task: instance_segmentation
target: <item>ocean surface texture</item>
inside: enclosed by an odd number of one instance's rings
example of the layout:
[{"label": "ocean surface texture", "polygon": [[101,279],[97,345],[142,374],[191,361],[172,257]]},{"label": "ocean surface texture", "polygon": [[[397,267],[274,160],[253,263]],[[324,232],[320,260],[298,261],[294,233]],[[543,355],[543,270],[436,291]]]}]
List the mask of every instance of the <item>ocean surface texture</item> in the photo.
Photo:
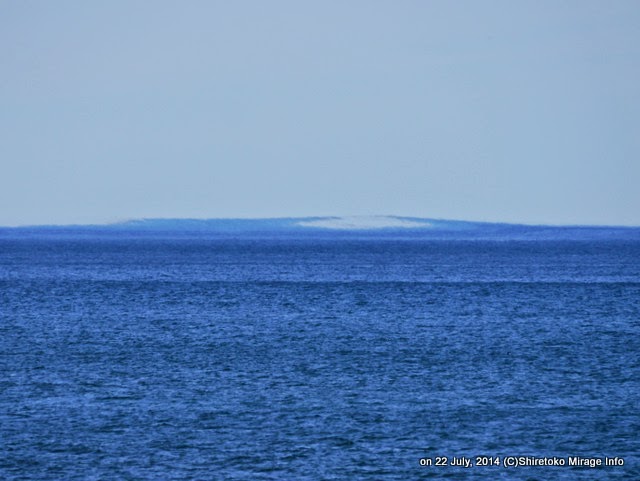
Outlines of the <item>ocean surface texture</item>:
[{"label": "ocean surface texture", "polygon": [[[419,480],[426,479],[591,480],[640,480],[640,240],[538,241],[305,238],[262,239],[113,237],[0,237],[0,480]],[[504,467],[509,456],[565,460],[565,466]],[[568,466],[570,457],[622,459],[623,465],[592,467]],[[477,466],[477,456],[499,457],[498,466]],[[472,467],[451,466],[468,458]]]}]

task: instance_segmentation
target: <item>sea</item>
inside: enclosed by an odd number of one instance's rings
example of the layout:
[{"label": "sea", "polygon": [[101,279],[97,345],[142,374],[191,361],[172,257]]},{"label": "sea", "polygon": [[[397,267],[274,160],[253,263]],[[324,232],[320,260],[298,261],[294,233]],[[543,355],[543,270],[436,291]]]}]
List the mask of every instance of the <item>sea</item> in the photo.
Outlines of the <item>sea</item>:
[{"label": "sea", "polygon": [[77,234],[0,234],[0,480],[319,480],[640,480],[640,239],[436,239],[363,236],[181,236]]}]

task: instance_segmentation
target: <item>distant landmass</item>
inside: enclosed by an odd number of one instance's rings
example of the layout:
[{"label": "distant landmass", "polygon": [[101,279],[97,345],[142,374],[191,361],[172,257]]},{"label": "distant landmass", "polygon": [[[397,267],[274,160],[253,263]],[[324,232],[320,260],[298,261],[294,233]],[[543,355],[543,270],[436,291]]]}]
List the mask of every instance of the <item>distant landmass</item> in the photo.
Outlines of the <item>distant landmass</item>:
[{"label": "distant landmass", "polygon": [[0,238],[31,237],[106,237],[119,236],[134,237],[257,238],[396,238],[419,239],[482,240],[580,240],[601,239],[640,240],[640,227],[604,226],[555,226],[478,222],[395,216],[358,216],[344,217],[327,217],[266,218],[258,219],[142,219],[102,225],[85,225],[0,227]]}]

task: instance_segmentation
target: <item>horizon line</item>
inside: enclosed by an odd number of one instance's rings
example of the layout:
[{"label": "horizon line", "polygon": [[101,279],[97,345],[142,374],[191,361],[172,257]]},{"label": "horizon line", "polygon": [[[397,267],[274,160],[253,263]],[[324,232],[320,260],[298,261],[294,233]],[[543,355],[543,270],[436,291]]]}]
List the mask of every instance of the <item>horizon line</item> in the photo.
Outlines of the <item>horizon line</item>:
[{"label": "horizon line", "polygon": [[120,226],[124,227],[128,224],[138,222],[168,221],[181,222],[236,221],[300,221],[295,227],[331,230],[335,227],[327,227],[309,224],[314,221],[384,219],[393,219],[401,221],[423,221],[423,225],[364,227],[340,227],[340,230],[361,230],[368,229],[372,230],[393,228],[402,230],[421,229],[429,227],[428,222],[446,222],[470,224],[503,225],[530,227],[545,227],[560,228],[564,227],[577,228],[639,228],[640,224],[603,224],[571,223],[567,224],[555,223],[536,223],[458,219],[435,217],[426,217],[399,215],[377,214],[373,215],[337,215],[315,216],[279,216],[257,217],[146,217],[130,218],[112,221],[80,223],[60,223],[0,225],[0,229],[68,228],[80,228],[99,227],[116,228]]}]

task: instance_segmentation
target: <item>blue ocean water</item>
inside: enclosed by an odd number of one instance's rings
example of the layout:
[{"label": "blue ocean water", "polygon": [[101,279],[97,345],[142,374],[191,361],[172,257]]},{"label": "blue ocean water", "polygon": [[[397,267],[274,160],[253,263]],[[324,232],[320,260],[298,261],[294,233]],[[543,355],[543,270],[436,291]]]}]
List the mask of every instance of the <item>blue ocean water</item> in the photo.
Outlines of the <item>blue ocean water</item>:
[{"label": "blue ocean water", "polygon": [[[0,478],[10,480],[395,480],[432,479],[587,480],[640,479],[640,241],[479,241],[370,239],[94,238],[0,238]],[[623,466],[587,467],[553,466],[503,467],[510,456],[536,458],[620,458]],[[450,466],[463,456],[476,465],[476,456],[500,457],[499,466]],[[439,457],[446,457],[448,466],[434,466]]]}]

